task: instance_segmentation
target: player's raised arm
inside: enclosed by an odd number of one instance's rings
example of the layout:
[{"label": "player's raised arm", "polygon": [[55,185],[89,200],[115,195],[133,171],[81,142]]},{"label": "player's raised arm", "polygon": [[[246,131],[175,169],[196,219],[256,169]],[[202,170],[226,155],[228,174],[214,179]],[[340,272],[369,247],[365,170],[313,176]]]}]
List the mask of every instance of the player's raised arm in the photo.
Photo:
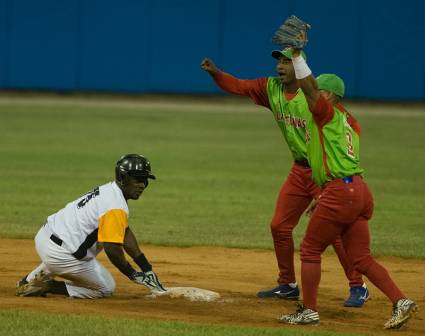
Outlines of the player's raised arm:
[{"label": "player's raised arm", "polygon": [[273,42],[280,45],[292,48],[292,61],[295,73],[299,86],[303,91],[309,106],[309,110],[313,111],[320,96],[320,92],[311,71],[308,67],[305,60],[301,55],[301,51],[306,45],[308,41],[307,36],[307,32],[311,27],[310,25],[304,22],[292,14],[275,33],[272,39]]},{"label": "player's raised arm", "polygon": [[204,58],[200,65],[203,70],[207,72],[212,76],[214,77],[219,71],[214,62],[209,58]]},{"label": "player's raised arm", "polygon": [[306,61],[301,55],[301,51],[306,45],[308,41],[307,36],[307,31],[312,27],[292,14],[277,31],[273,38],[273,42],[291,47],[292,49],[292,61],[296,78],[297,78],[299,87],[301,88],[306,98],[309,108],[312,113],[317,124],[323,125],[331,119],[332,119],[333,113],[332,103],[337,102],[337,97],[332,93],[326,93],[326,97],[322,94],[318,84],[306,62]]},{"label": "player's raised arm", "polygon": [[320,97],[320,92],[316,81],[304,58],[300,55],[300,49],[293,48],[293,56],[292,60],[294,67],[295,75],[298,81],[299,85],[303,92],[306,98],[310,111],[314,112],[317,102]]},{"label": "player's raised arm", "polygon": [[250,80],[240,79],[233,76],[220,70],[210,58],[204,58],[200,65],[201,69],[207,72],[214,80],[217,85],[225,92],[249,97],[257,104],[262,106],[269,107],[269,102],[267,94],[267,78],[263,77]]}]

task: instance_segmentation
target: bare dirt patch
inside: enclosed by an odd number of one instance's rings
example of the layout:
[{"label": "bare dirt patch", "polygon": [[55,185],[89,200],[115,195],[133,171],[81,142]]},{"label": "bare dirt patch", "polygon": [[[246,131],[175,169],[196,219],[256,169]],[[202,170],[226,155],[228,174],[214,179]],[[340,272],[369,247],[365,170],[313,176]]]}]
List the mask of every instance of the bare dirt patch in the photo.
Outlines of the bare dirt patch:
[{"label": "bare dirt patch", "polygon": [[[193,323],[226,324],[267,328],[300,328],[280,325],[276,319],[280,314],[293,312],[295,308],[294,302],[276,299],[262,300],[255,297],[257,290],[274,286],[276,273],[275,259],[272,251],[231,249],[214,247],[197,247],[187,248],[144,246],[144,250],[151,260],[164,285],[197,287],[215,291],[221,293],[221,300],[214,302],[192,302],[183,298],[173,299],[166,297],[150,298],[146,289],[129,281],[114,268],[102,253],[99,259],[113,274],[117,283],[117,290],[112,298],[97,300],[74,300],[56,296],[49,296],[45,298],[20,298],[15,296],[15,282],[40,263],[31,240],[22,240],[2,239],[0,246],[0,309],[17,309],[67,314],[85,314],[138,319],[171,320]],[[321,319],[321,325],[313,330],[322,330],[356,332],[378,335],[388,335],[388,331],[383,331],[383,324],[390,316],[391,306],[389,302],[372,284],[368,283],[373,298],[362,309],[344,308],[342,304],[348,293],[348,285],[335,255],[329,253],[324,256],[322,264],[323,273],[319,296],[319,311]],[[405,260],[398,258],[379,258],[380,262],[385,265],[404,292],[418,303],[419,307],[425,307],[425,260]],[[425,335],[425,324],[422,311],[411,321],[402,335]],[[299,279],[299,259],[297,254],[297,273]]]}]

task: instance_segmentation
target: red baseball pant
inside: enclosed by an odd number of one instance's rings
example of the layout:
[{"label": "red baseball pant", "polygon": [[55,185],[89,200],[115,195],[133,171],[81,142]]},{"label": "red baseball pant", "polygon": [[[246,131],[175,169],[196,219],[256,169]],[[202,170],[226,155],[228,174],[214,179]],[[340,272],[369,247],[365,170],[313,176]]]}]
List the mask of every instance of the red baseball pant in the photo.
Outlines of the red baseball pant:
[{"label": "red baseball pant", "polygon": [[[294,163],[288,176],[281,188],[277,201],[274,215],[271,224],[271,229],[279,271],[278,284],[296,283],[294,267],[294,245],[292,231],[298,223],[301,216],[305,211],[313,199],[318,197],[322,191],[312,180],[310,168]],[[355,271],[345,252],[341,239],[336,236],[332,244],[346,275],[349,280],[350,287],[359,286],[363,284],[362,276],[359,272]]]},{"label": "red baseball pant", "polygon": [[316,310],[318,290],[321,274],[321,254],[339,235],[342,239],[343,245],[350,259],[353,263],[354,269],[364,275],[393,302],[405,297],[395,284],[384,267],[377,263],[370,253],[370,239],[368,225],[368,221],[371,217],[373,212],[373,198],[366,184],[360,176],[353,176],[353,183],[346,183],[341,179],[337,179],[330,182],[322,189],[321,197],[311,218],[304,238],[301,245],[301,268],[302,286],[304,306],[310,309]]}]

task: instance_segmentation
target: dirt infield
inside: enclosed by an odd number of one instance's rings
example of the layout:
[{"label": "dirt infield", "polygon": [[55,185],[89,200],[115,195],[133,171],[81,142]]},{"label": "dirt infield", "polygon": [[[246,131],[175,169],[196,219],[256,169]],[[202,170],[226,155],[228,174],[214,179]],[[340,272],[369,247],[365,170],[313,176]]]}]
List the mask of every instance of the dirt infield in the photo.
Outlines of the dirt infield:
[{"label": "dirt infield", "polygon": [[[231,249],[212,247],[183,248],[146,246],[144,250],[151,260],[165,286],[189,286],[213,290],[220,293],[222,297],[218,302],[191,302],[183,298],[175,299],[164,297],[153,299],[147,296],[147,290],[130,282],[110,265],[103,252],[99,258],[115,277],[117,284],[116,292],[112,298],[97,300],[73,300],[57,296],[49,296],[45,298],[19,298],[14,295],[16,281],[38,264],[39,260],[31,240],[20,240],[2,239],[0,247],[1,270],[0,293],[0,309],[20,309],[53,313],[86,314],[141,319],[174,320],[194,323],[225,324],[271,328],[300,328],[284,326],[276,321],[278,315],[294,311],[294,302],[276,299],[268,300],[260,300],[255,297],[256,291],[273,285],[275,280],[275,262],[273,252],[269,251]],[[377,335],[388,335],[389,332],[382,329],[383,324],[390,315],[391,306],[385,297],[369,283],[372,299],[361,309],[349,309],[341,306],[348,293],[348,287],[341,268],[333,254],[326,254],[323,259],[323,270],[321,286],[319,294],[319,310],[321,318],[321,325],[313,330],[325,330],[355,332],[360,332]],[[384,264],[407,295],[415,300],[420,307],[425,307],[425,261],[407,260],[396,258],[379,258],[380,262]],[[425,322],[421,310],[401,335],[425,335]],[[299,260],[297,255],[297,273],[299,276]]]}]

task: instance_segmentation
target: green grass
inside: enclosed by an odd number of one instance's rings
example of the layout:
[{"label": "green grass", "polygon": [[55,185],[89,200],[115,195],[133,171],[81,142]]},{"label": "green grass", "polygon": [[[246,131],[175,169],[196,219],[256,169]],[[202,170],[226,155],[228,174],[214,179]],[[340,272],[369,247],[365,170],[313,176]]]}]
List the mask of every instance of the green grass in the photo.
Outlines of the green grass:
[{"label": "green grass", "polygon": [[[49,103],[43,104],[18,103],[16,98],[9,103],[4,101],[0,105],[0,169],[2,176],[0,183],[0,236],[32,238],[47,216],[95,186],[113,179],[114,163],[121,154],[132,152],[145,154],[151,161],[153,170],[159,179],[152,182],[141,200],[130,202],[130,223],[141,243],[178,246],[201,245],[215,245],[248,248],[272,248],[269,225],[278,191],[289,170],[291,159],[286,145],[269,112],[259,109],[255,111],[224,109],[214,107],[186,108],[177,103],[173,108],[144,107],[136,104],[121,106],[116,102],[110,105]],[[409,116],[361,114],[359,118],[363,128],[362,143],[362,164],[366,171],[366,178],[375,196],[375,213],[371,225],[373,254],[425,258],[425,228],[423,224],[425,179],[423,174],[425,165],[423,127],[425,120],[425,113]],[[300,242],[306,223],[304,218],[296,230],[296,245]]]},{"label": "green grass", "polygon": [[207,336],[255,336],[259,335],[270,336],[335,336],[342,335],[347,336],[362,335],[357,333],[341,333],[325,331],[304,331],[293,328],[288,329],[280,328],[256,328],[229,326],[223,326],[192,324],[173,322],[138,320],[121,319],[92,316],[85,316],[52,314],[29,312],[11,310],[9,311],[0,311],[0,336],[49,336],[53,335],[62,336],[114,336],[118,335],[123,336],[145,335],[154,336],[163,336],[167,335],[180,336],[196,336],[200,335]]}]

